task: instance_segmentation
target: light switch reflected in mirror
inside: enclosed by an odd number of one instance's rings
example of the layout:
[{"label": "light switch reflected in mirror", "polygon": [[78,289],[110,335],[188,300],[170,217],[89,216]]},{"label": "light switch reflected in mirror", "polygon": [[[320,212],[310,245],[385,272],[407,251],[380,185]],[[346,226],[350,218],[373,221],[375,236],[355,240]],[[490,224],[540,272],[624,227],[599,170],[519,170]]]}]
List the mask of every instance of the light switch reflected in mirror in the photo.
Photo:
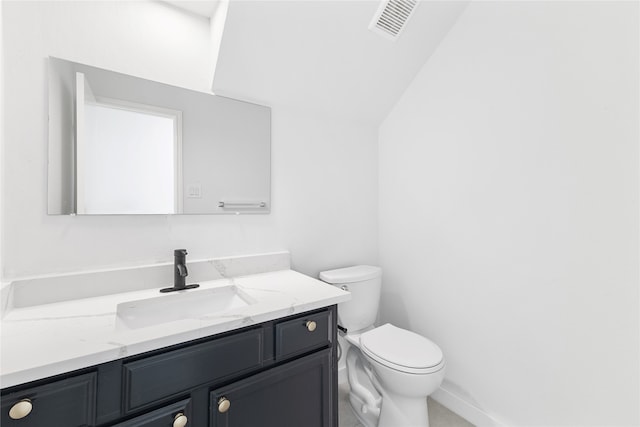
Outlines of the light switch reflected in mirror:
[{"label": "light switch reflected in mirror", "polygon": [[49,58],[49,137],[48,214],[147,214],[268,213],[270,208],[270,108],[204,93],[192,91],[54,58]]}]

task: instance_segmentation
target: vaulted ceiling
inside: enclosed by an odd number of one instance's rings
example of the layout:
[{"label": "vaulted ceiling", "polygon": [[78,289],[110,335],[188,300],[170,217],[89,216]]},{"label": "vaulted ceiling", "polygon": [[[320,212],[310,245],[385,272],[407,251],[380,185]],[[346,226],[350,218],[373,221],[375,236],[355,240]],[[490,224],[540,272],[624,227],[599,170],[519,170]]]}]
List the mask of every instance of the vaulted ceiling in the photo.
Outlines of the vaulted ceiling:
[{"label": "vaulted ceiling", "polygon": [[160,0],[174,6],[192,13],[208,18],[212,17],[216,9],[219,5],[220,1],[218,0]]},{"label": "vaulted ceiling", "polygon": [[379,5],[379,1],[234,1],[230,3],[213,86],[214,93],[267,104],[281,104],[343,116],[352,119],[378,123],[386,116],[421,67],[433,52],[469,2],[443,1],[422,1],[397,41],[389,41],[368,30],[368,26]]},{"label": "vaulted ceiling", "polygon": [[[230,0],[213,83],[213,91],[217,94],[269,105],[286,105],[366,122],[378,123],[383,120],[422,66],[432,54],[467,5],[469,1],[421,1],[397,40],[390,41],[368,30],[368,25],[381,2],[368,0],[296,0],[282,1],[260,0],[254,1]],[[191,2],[178,2],[186,6]]]}]

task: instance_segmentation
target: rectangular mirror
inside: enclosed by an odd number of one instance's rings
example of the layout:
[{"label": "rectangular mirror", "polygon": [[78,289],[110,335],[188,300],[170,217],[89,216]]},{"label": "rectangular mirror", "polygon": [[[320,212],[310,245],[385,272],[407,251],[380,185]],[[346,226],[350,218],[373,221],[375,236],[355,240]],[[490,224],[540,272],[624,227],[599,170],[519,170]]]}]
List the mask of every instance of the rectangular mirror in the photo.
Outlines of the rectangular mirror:
[{"label": "rectangular mirror", "polygon": [[270,152],[271,108],[210,94],[180,88],[55,58],[49,58],[49,127],[48,214],[110,214],[201,214],[224,213],[268,213],[270,209]]}]

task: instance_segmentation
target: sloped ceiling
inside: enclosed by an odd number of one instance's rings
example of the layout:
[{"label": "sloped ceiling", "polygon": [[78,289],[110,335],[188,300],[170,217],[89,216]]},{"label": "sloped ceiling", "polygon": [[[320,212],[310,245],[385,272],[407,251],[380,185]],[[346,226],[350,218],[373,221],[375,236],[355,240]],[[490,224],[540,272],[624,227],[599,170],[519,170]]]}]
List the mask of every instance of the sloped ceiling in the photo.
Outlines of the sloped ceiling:
[{"label": "sloped ceiling", "polygon": [[164,2],[173,5],[173,6],[187,11],[204,17],[208,18],[212,17],[214,13],[220,2],[217,0],[192,0],[194,1],[186,0],[161,0]]},{"label": "sloped ceiling", "polygon": [[469,1],[422,1],[399,38],[395,42],[387,40],[368,30],[368,26],[379,5],[379,1],[334,1],[318,0],[278,1],[234,1],[230,3],[212,90],[217,94],[269,105],[285,105],[340,116],[354,120],[377,123],[383,120],[421,67],[433,52],[467,5]]}]

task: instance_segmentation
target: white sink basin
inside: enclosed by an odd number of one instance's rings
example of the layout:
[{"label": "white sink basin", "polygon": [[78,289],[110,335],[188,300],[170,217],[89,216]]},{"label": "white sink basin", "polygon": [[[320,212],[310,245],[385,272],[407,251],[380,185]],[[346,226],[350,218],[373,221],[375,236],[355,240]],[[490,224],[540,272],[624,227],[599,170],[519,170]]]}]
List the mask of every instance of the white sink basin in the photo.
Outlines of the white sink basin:
[{"label": "white sink basin", "polygon": [[135,329],[150,326],[186,319],[196,319],[205,316],[213,316],[223,314],[238,308],[245,307],[255,302],[233,285],[204,289],[187,290],[164,294],[151,298],[129,301],[118,304],[116,313],[118,323],[126,327]]}]

